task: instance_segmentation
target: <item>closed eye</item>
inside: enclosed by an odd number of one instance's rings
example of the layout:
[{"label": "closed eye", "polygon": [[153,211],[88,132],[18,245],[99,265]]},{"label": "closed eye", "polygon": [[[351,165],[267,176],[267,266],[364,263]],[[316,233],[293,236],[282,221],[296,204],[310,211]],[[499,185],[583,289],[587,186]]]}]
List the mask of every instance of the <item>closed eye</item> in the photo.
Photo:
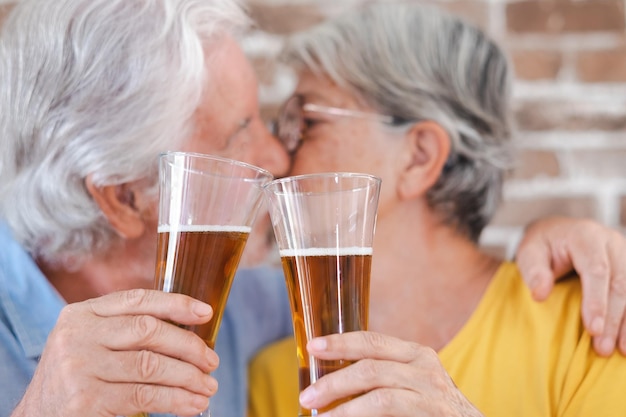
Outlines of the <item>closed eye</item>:
[{"label": "closed eye", "polygon": [[225,148],[229,148],[233,142],[237,141],[236,140],[240,135],[240,133],[248,128],[252,120],[251,116],[239,122],[237,127],[234,133],[230,135],[225,144]]}]

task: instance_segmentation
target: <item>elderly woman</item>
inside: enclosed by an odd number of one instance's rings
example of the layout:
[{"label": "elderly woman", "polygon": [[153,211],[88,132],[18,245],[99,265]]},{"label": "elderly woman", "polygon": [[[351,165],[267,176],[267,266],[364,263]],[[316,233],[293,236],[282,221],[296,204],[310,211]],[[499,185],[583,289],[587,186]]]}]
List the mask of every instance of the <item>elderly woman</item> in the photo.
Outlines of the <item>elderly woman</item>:
[{"label": "elderly woman", "polygon": [[[590,336],[580,318],[581,286],[578,278],[558,282],[546,302],[536,303],[524,285],[516,264],[499,260],[481,250],[476,242],[498,206],[505,170],[509,165],[511,73],[505,55],[484,33],[458,19],[417,4],[372,4],[292,38],[285,55],[300,72],[299,82],[282,115],[279,133],[295,153],[291,174],[331,171],[368,172],[383,179],[372,267],[369,332],[355,332],[315,339],[307,345],[309,353],[319,358],[356,360],[356,364],[322,377],[299,395],[301,408],[323,410],[336,399],[359,395],[323,416],[545,416],[624,415],[623,387],[626,382],[626,359],[617,353],[605,358],[595,354]],[[287,355],[295,356],[295,346],[289,340],[264,351],[252,366],[251,415],[283,417],[297,415],[296,363],[283,361]]]}]

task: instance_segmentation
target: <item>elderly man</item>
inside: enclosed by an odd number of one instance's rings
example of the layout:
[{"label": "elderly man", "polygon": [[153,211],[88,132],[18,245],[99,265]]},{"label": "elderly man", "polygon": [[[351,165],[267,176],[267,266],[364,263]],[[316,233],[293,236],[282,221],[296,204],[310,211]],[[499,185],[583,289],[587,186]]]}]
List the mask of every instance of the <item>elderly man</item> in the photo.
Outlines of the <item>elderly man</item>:
[{"label": "elderly man", "polygon": [[[246,161],[281,175],[288,169],[288,153],[267,130],[259,115],[256,76],[233,37],[249,24],[246,16],[234,1],[156,0],[81,0],[27,1],[19,2],[5,22],[0,49],[2,152],[0,163],[0,204],[3,251],[0,260],[1,324],[0,415],[7,416],[31,383],[14,415],[110,415],[131,414],[142,411],[190,414],[203,410],[217,386],[214,377],[218,358],[198,337],[164,321],[193,324],[211,319],[210,307],[183,297],[151,291],[116,291],[152,287],[156,236],[156,165],[158,153],[168,149],[217,154]],[[255,288],[267,317],[285,317],[283,322],[258,319],[255,331],[244,341],[238,332],[226,330],[221,341],[233,344],[221,355],[224,371],[245,373],[245,358],[260,345],[290,331],[288,316],[274,300],[283,288],[279,276],[258,271],[238,277]],[[242,289],[236,290],[237,298],[251,297]]]},{"label": "elderly man", "polygon": [[[220,392],[211,407],[217,417],[244,415],[246,362],[258,348],[289,333],[291,326],[281,273],[267,269],[244,270],[236,277],[216,347],[221,365],[217,371],[218,357],[198,337],[169,323],[197,324],[211,319],[211,307],[179,295],[148,290],[152,285],[156,245],[156,161],[163,150],[182,150],[221,155],[260,166],[279,176],[287,172],[290,160],[284,148],[266,129],[259,115],[256,76],[235,40],[249,22],[234,0],[21,0],[6,19],[0,39],[0,220],[0,363],[0,416],[104,416],[129,415],[144,411],[191,415],[204,409],[220,382]],[[551,222],[545,231],[562,236]]]}]

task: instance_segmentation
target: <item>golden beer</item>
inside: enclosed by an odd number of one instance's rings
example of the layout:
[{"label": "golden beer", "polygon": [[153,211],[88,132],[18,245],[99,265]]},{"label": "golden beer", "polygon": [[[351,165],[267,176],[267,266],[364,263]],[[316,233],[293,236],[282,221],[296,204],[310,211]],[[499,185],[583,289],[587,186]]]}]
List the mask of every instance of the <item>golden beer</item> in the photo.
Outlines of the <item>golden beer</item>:
[{"label": "golden beer", "polygon": [[180,326],[192,331],[202,338],[210,348],[214,349],[217,334],[233,279],[250,232],[250,227],[188,225],[175,227],[167,226],[159,226],[155,280],[155,288],[165,291],[184,294],[207,303],[214,309],[213,317],[209,322],[201,325]]},{"label": "golden beer", "polygon": [[[301,391],[326,374],[349,365],[352,361],[336,360],[318,360],[308,355],[306,349],[307,341],[315,337],[338,333],[342,333],[367,329],[369,304],[369,292],[372,248],[353,248],[329,249],[317,248],[298,250],[281,250],[281,258],[290,300],[297,350]],[[309,416],[326,411],[348,400],[348,398],[336,402],[323,409],[315,410],[301,409],[300,416]]]}]

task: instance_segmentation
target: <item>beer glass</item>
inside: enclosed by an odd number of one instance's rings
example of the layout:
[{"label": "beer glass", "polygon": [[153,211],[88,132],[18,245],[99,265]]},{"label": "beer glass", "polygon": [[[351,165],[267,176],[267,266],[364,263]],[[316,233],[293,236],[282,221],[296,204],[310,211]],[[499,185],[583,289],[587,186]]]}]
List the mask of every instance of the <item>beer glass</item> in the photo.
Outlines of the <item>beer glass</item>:
[{"label": "beer glass", "polygon": [[[314,337],[367,329],[369,304],[369,289],[372,248],[381,179],[370,175],[350,173],[328,173],[288,177],[270,182],[264,189],[280,254],[290,300],[299,369],[299,386],[300,392],[326,374],[346,366],[352,362],[341,360],[318,360],[306,352],[306,343]],[[323,409],[305,409],[300,407],[299,416],[314,416],[335,407],[349,398],[334,403]]]},{"label": "beer glass", "polygon": [[[161,154],[159,165],[159,217],[155,288],[168,292],[182,293],[210,304],[214,311],[212,319],[204,325],[181,326],[194,332],[202,338],[210,348],[214,348],[219,327],[233,279],[255,217],[262,200],[262,187],[274,178],[270,173],[262,169],[236,161],[207,155],[179,152]],[[211,415],[208,409],[200,416]]]}]

